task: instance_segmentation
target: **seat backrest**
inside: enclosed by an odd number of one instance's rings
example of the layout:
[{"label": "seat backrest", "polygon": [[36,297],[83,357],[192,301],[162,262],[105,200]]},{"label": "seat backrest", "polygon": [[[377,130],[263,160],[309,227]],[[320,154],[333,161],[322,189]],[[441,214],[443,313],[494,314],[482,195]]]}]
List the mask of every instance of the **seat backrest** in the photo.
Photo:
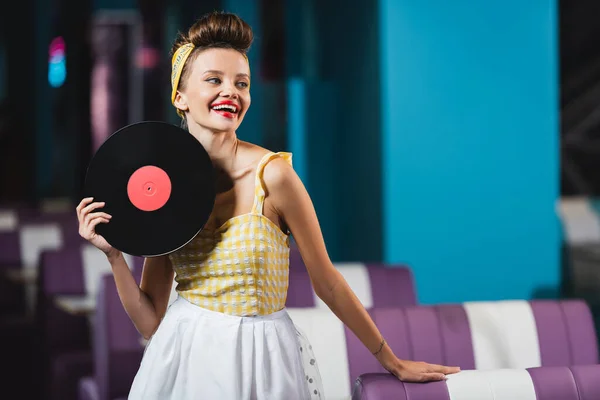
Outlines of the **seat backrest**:
[{"label": "seat backrest", "polygon": [[[23,285],[11,282],[5,275],[0,276],[0,314],[20,314],[24,312],[25,306],[25,293]],[[19,231],[0,231],[0,270],[2,275],[8,268],[18,268],[21,264],[21,248]]]},{"label": "seat backrest", "polygon": [[107,275],[102,277],[98,298],[97,307],[95,318],[93,350],[95,375],[101,400],[113,399],[119,397],[126,397],[130,388],[141,361],[144,349],[141,342],[141,336],[138,332],[122,306],[113,276]]},{"label": "seat backrest", "polygon": [[60,224],[55,222],[27,224],[19,226],[20,241],[21,265],[25,268],[36,268],[38,264],[40,254],[45,250],[53,250],[62,248],[64,243],[62,230]]},{"label": "seat backrest", "polygon": [[[110,264],[102,252],[89,243],[85,243],[79,246],[71,247],[65,247],[55,250],[46,250],[41,253],[40,258],[36,302],[36,312],[38,323],[45,339],[44,342],[49,354],[58,351],[89,348],[89,325],[87,316],[78,316],[67,313],[57,308],[54,301],[57,296],[76,296],[96,298],[102,277],[106,275],[112,276]],[[130,264],[137,265],[127,256]]]},{"label": "seat backrest", "polygon": [[[508,368],[530,368],[542,366],[561,366],[598,364],[598,354],[596,334],[589,308],[583,301],[571,300],[567,301],[515,301],[477,302],[452,305],[395,307],[370,309],[369,313],[398,358],[423,361],[439,364],[459,366],[463,369],[486,370]],[[330,310],[303,308],[290,309],[287,310],[298,328],[305,333],[312,344],[323,379],[326,395],[350,396],[350,383],[360,375],[371,372],[385,372],[378,362],[347,327]]]},{"label": "seat backrest", "polygon": [[[417,303],[413,273],[410,269],[402,265],[364,264],[360,263],[336,263],[335,265],[365,307],[387,307],[413,305]],[[295,267],[289,266],[289,287],[285,306],[294,308],[307,307],[327,308],[326,304],[315,294],[306,267]]]},{"label": "seat backrest", "polygon": [[405,400],[549,400],[593,400],[600,399],[600,365],[587,365],[585,366],[559,367],[542,367],[526,369],[476,370],[463,371],[457,374],[450,375],[446,381],[434,382],[424,384],[404,383],[390,374],[378,374],[374,373],[362,375],[355,383],[352,400],[386,400],[390,399]]},{"label": "seat backrest", "polygon": [[5,265],[20,266],[28,268],[36,268],[38,263],[41,252],[66,247],[75,247],[82,244],[83,240],[78,233],[78,226],[76,222],[76,218],[71,217],[53,218],[39,218],[31,218],[24,221],[20,221],[18,226],[14,230],[0,231],[0,265]]},{"label": "seat backrest", "polygon": [[69,314],[57,308],[54,302],[55,296],[62,295],[84,296],[85,292],[83,260],[80,249],[71,249],[49,250],[43,251],[40,256],[39,271],[36,301],[36,316],[38,326],[42,334],[44,350],[49,356],[61,351],[89,348],[89,329],[87,317]]},{"label": "seat backrest", "polygon": [[5,232],[0,232],[0,267],[16,267],[20,266],[21,262],[21,242],[20,235],[18,231],[7,231]]}]

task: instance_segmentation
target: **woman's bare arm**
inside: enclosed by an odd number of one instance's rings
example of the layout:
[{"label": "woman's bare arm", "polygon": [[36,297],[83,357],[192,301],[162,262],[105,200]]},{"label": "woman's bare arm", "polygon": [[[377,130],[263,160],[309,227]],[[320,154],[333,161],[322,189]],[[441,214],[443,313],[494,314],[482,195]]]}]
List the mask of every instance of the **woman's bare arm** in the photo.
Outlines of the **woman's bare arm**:
[{"label": "woman's bare arm", "polygon": [[376,353],[379,361],[386,369],[402,380],[419,382],[444,379],[445,375],[460,371],[456,368],[398,359],[388,345],[382,342],[382,335],[357,297],[353,292],[341,274],[333,265],[327,253],[322,234],[312,202],[304,186],[292,167],[283,160],[275,159],[265,167],[264,180],[270,203],[276,213],[282,217],[294,236],[310,277],[315,292],[372,353]]},{"label": "woman's bare arm", "polygon": [[109,256],[109,258],[120,299],[126,311],[136,328],[144,338],[149,339],[157,329],[160,322],[166,312],[173,282],[174,272],[168,256],[145,258],[140,286],[138,286],[122,254],[118,252],[117,256]]},{"label": "woman's bare arm", "polygon": [[106,254],[111,265],[119,296],[125,310],[140,333],[147,339],[154,333],[166,311],[171,291],[174,273],[168,256],[164,256],[145,259],[141,285],[138,286],[121,252],[113,247],[101,236],[96,233],[95,228],[99,223],[109,223],[112,216],[102,211],[93,211],[102,209],[106,205],[102,202],[92,202],[94,198],[84,198],[76,208],[79,224],[79,234],[100,250]]}]

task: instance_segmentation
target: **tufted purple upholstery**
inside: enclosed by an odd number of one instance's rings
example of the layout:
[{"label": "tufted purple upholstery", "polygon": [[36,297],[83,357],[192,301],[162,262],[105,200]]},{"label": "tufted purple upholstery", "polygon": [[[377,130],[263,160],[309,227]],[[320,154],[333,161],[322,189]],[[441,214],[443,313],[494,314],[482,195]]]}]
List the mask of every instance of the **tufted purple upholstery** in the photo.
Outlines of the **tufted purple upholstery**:
[{"label": "tufted purple upholstery", "polygon": [[15,283],[8,280],[4,273],[9,268],[16,268],[21,266],[21,244],[18,230],[9,232],[0,232],[0,315],[18,315],[24,313],[25,308],[24,301],[24,293],[23,286]]},{"label": "tufted purple upholstery", "polygon": [[[367,274],[370,293],[372,300],[372,304],[365,305],[368,307],[388,307],[406,305],[413,305],[417,303],[413,273],[408,267],[401,265],[362,264]],[[286,306],[295,308],[304,307],[314,307],[317,305],[313,288],[307,271],[303,264],[292,267],[292,255],[290,255],[289,286]],[[343,264],[335,266],[341,271],[345,268]],[[350,286],[354,289],[353,282],[349,282]]]},{"label": "tufted purple upholstery", "polygon": [[[599,363],[595,325],[589,308],[584,301],[564,301],[560,302],[544,301],[532,301],[531,305],[536,321],[537,330],[541,349],[542,365],[547,366],[557,366]],[[556,343],[568,343],[567,346],[557,348]]]},{"label": "tufted purple upholstery", "polygon": [[[598,353],[596,335],[589,309],[583,301],[570,300],[522,302],[511,306],[515,309],[529,309],[533,318],[530,325],[517,318],[513,322],[510,315],[506,315],[503,323],[508,324],[517,337],[512,337],[487,320],[470,320],[466,305],[413,306],[369,309],[369,313],[397,356],[402,359],[416,360],[439,364],[460,366],[462,370],[486,369],[481,357],[501,357],[495,361],[502,368],[518,368],[525,363],[526,367],[586,365],[598,364]],[[325,395],[344,395],[358,376],[368,373],[386,373],[384,369],[347,327],[343,326],[336,316],[328,310],[316,309],[288,309],[293,320],[314,344],[315,352],[324,380],[329,379],[330,387],[325,387]],[[504,302],[494,302],[486,304],[491,315],[501,311]],[[518,350],[524,345],[520,340],[535,337],[538,342],[525,342],[525,351]],[[477,342],[472,334],[474,328],[477,333]],[[336,354],[336,360],[329,360],[331,354]],[[324,329],[330,333],[323,336]],[[482,342],[488,347],[481,347]],[[493,350],[490,354],[487,349]]]},{"label": "tufted purple upholstery", "polygon": [[44,376],[47,380],[45,386],[54,399],[72,399],[76,398],[77,383],[80,378],[90,373],[92,367],[88,320],[85,316],[77,316],[69,314],[57,308],[54,302],[55,297],[59,295],[85,295],[83,261],[79,248],[43,251],[40,256],[36,312],[37,324],[40,334],[41,353],[43,357]]},{"label": "tufted purple upholstery", "polygon": [[459,378],[462,385],[455,385],[452,376],[446,382],[433,382],[424,384],[404,383],[391,375],[374,373],[365,374],[356,380],[352,397],[353,400],[467,400],[475,399],[486,400],[600,400],[600,365],[589,365],[585,366],[559,367],[543,367],[531,368],[518,375],[520,371],[511,371],[517,379],[506,379],[506,371],[465,371],[469,374]]},{"label": "tufted purple upholstery", "polygon": [[[79,384],[79,400],[113,400],[120,397],[126,397],[142,358],[143,350],[141,343],[141,337],[126,313],[120,301],[113,276],[105,276],[102,280],[101,286],[98,296],[98,301],[94,331],[94,342],[93,346],[94,362],[94,375],[81,380]],[[134,275],[139,282],[141,274],[140,259],[137,259]]]},{"label": "tufted purple upholstery", "polygon": [[[463,307],[459,305],[439,305],[381,309],[372,310],[373,317],[385,336],[393,344],[399,356],[411,359],[421,359],[431,362],[458,365],[465,369],[475,368],[472,340],[468,318]],[[591,364],[599,363],[596,333],[589,307],[582,301],[574,300],[564,301],[533,301],[529,303],[535,319],[537,335],[539,342],[542,366],[557,366]]]}]

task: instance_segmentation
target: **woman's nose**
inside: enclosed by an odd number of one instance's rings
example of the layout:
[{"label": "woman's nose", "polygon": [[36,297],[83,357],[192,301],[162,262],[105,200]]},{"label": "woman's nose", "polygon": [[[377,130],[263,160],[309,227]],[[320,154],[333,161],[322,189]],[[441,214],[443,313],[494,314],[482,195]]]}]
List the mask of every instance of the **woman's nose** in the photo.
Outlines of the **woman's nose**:
[{"label": "woman's nose", "polygon": [[221,92],[221,96],[226,97],[237,97],[238,95],[237,90],[236,90],[234,85],[230,84],[224,84]]}]

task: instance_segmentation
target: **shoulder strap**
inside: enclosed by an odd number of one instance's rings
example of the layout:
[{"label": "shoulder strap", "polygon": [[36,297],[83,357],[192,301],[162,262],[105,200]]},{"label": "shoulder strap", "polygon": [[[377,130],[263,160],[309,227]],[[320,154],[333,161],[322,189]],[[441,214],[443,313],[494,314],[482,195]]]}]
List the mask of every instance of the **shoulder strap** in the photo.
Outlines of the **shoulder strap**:
[{"label": "shoulder strap", "polygon": [[254,202],[252,210],[252,214],[262,214],[265,197],[265,191],[263,177],[264,168],[268,162],[274,158],[282,158],[287,161],[291,166],[292,162],[292,154],[285,152],[279,152],[275,153],[271,152],[265,155],[261,160],[258,165],[256,170],[255,183],[255,191]]}]

